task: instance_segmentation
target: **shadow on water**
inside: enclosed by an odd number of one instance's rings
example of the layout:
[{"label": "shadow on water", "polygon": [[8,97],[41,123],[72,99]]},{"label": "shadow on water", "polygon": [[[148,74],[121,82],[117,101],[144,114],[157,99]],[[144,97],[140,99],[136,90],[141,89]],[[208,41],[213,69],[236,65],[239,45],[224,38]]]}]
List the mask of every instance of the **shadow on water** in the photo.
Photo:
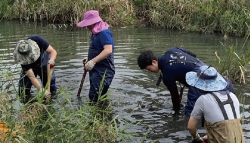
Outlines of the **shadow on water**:
[{"label": "shadow on water", "polygon": [[[147,133],[146,142],[159,142],[164,143],[171,142],[188,142],[191,138],[186,127],[188,119],[181,115],[174,118],[172,115],[172,105],[170,95],[163,83],[158,87],[155,85],[158,75],[142,71],[138,68],[136,59],[141,50],[149,49],[153,50],[157,55],[161,55],[169,48],[175,46],[180,46],[192,51],[197,54],[199,58],[209,64],[213,62],[214,57],[214,52],[218,51],[222,52],[224,49],[220,42],[227,46],[236,44],[236,42],[243,43],[241,38],[231,37],[225,42],[222,35],[204,35],[189,33],[182,33],[160,29],[148,28],[118,28],[112,27],[115,41],[115,56],[116,74],[111,86],[111,91],[112,107],[114,111],[122,120],[119,127],[123,128],[128,123],[135,124],[126,131],[138,133],[138,138],[131,139],[131,142],[139,142]],[[17,79],[19,78],[20,66],[14,63],[12,56],[15,45],[18,40],[27,38],[30,35],[36,34],[42,36],[57,50],[58,54],[55,70],[56,74],[58,88],[67,93],[73,104],[79,104],[76,95],[79,87],[83,72],[82,59],[87,56],[89,41],[89,32],[85,29],[71,28],[51,29],[40,23],[0,22],[0,54],[2,58],[0,66],[1,71],[8,70],[14,73],[15,80],[14,84],[17,88]],[[250,115],[249,103],[250,97],[250,91],[247,85],[235,85],[236,90],[240,100],[244,105],[244,122],[243,127],[246,141],[250,141],[249,127]],[[83,102],[88,101],[89,78],[87,74],[82,90],[81,95]],[[4,86],[11,92],[15,89],[7,81]],[[204,134],[205,130],[199,126],[199,133]],[[181,104],[185,105],[186,97],[185,95]],[[62,100],[58,96],[58,101]],[[184,94],[187,92],[185,89]]]}]

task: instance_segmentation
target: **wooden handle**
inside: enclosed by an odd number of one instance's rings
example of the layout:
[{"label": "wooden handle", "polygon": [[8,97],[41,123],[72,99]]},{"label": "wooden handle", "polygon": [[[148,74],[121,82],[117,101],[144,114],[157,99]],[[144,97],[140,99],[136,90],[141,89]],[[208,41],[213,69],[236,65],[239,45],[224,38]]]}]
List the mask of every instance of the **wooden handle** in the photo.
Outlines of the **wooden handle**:
[{"label": "wooden handle", "polygon": [[54,68],[50,69],[50,64],[47,64],[47,91],[50,92],[51,79],[52,77],[53,69]]}]

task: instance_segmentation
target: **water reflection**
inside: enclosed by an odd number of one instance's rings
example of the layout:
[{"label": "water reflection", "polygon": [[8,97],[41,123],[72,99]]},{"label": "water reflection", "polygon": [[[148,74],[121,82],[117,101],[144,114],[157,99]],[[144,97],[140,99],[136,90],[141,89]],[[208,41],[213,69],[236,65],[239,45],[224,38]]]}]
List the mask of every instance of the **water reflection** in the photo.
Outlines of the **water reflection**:
[{"label": "water reflection", "polygon": [[[156,141],[161,143],[174,142],[188,142],[191,138],[186,127],[188,119],[180,115],[177,119],[172,117],[172,105],[169,93],[163,83],[158,87],[155,85],[158,75],[142,71],[138,68],[136,59],[140,52],[145,49],[151,49],[158,55],[162,54],[169,48],[173,46],[180,46],[192,51],[202,60],[209,64],[213,62],[214,54],[215,51],[221,51],[225,50],[220,42],[227,46],[237,43],[244,43],[241,38],[231,37],[227,41],[223,41],[223,36],[194,34],[190,33],[183,33],[160,29],[150,28],[118,28],[112,27],[115,41],[115,56],[116,74],[111,87],[113,91],[111,94],[113,101],[112,105],[113,109],[123,120],[120,124],[121,129],[128,123],[136,124],[131,127],[127,132],[138,132],[138,138],[131,139],[131,142],[138,142],[147,134],[146,142]],[[55,69],[57,80],[57,84],[60,89],[64,88],[75,101],[78,90],[83,72],[82,59],[87,56],[87,52],[89,43],[89,32],[85,29],[72,28],[52,29],[41,23],[0,22],[0,52],[1,58],[0,67],[1,71],[8,70],[13,72],[15,79],[19,79],[20,66],[14,63],[12,56],[15,45],[18,40],[27,38],[28,36],[36,34],[45,38],[58,52]],[[246,141],[250,141],[249,127],[250,116],[249,101],[250,89],[245,85],[235,85],[236,91],[240,101],[244,104],[244,123],[243,127]],[[83,86],[81,95],[86,101],[89,87],[89,80],[87,76]],[[10,91],[15,90],[7,80],[4,85]],[[200,133],[204,134],[205,130],[201,128]],[[187,98],[184,95],[183,106]],[[1,81],[5,80],[1,76]],[[17,82],[12,83],[16,86]],[[185,89],[184,93],[188,92]]]}]

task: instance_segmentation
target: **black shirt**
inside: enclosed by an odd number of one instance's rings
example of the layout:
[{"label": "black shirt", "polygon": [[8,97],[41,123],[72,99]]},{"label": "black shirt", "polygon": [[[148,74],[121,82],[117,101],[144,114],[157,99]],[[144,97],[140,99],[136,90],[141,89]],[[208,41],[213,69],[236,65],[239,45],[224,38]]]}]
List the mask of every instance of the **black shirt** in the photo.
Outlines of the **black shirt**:
[{"label": "black shirt", "polygon": [[28,65],[21,65],[23,71],[28,71],[30,69],[40,68],[41,66],[42,61],[43,63],[42,59],[43,60],[42,56],[43,54],[49,46],[49,44],[46,40],[39,36],[35,36],[37,35],[28,37],[28,39],[30,39],[36,42],[38,45],[40,49],[40,56],[35,62]]}]

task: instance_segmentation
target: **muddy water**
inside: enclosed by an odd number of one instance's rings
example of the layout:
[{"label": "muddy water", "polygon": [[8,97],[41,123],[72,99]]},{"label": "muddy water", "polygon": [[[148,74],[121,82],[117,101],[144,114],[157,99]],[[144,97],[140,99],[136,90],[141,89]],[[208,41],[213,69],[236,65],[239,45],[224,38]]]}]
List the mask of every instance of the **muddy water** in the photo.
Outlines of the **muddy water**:
[{"label": "muddy water", "polygon": [[[160,29],[152,28],[140,28],[112,27],[115,41],[115,56],[116,74],[111,86],[112,107],[114,111],[121,119],[120,128],[126,127],[128,124],[132,124],[126,132],[134,132],[138,133],[138,137],[131,139],[131,142],[140,142],[145,135],[146,137],[146,142],[151,142],[170,143],[179,142],[184,143],[190,141],[191,138],[186,128],[187,120],[184,116],[172,117],[172,105],[170,95],[163,83],[158,87],[155,85],[158,75],[138,69],[136,58],[142,50],[149,49],[153,50],[157,55],[161,55],[169,48],[175,46],[183,47],[197,54],[199,58],[208,64],[212,64],[215,58],[214,51],[223,52],[228,46],[237,44],[241,46],[244,42],[242,38],[230,37],[224,40],[222,35],[205,35],[194,33],[183,33]],[[57,50],[58,54],[55,70],[57,79],[57,85],[59,89],[68,92],[71,99],[74,102],[83,72],[82,63],[82,59],[87,56],[89,41],[89,33],[86,29],[82,29],[60,26],[54,27],[39,23],[0,22],[0,48],[1,62],[0,66],[1,72],[5,70],[9,70],[13,72],[17,80],[19,78],[20,66],[14,63],[12,56],[15,44],[18,40],[27,38],[30,35],[39,35],[43,37]],[[248,85],[244,85],[234,84],[236,91],[244,109],[244,122],[243,127],[246,140],[250,142],[250,127],[248,124],[250,120],[250,111],[249,107],[250,93],[250,89]],[[81,95],[86,101],[89,87],[89,80],[87,75]],[[0,81],[6,80],[2,85],[7,91],[11,92],[15,90],[5,78]],[[204,134],[205,130],[199,126],[199,133]],[[184,95],[183,106],[185,105],[186,98]]]}]

